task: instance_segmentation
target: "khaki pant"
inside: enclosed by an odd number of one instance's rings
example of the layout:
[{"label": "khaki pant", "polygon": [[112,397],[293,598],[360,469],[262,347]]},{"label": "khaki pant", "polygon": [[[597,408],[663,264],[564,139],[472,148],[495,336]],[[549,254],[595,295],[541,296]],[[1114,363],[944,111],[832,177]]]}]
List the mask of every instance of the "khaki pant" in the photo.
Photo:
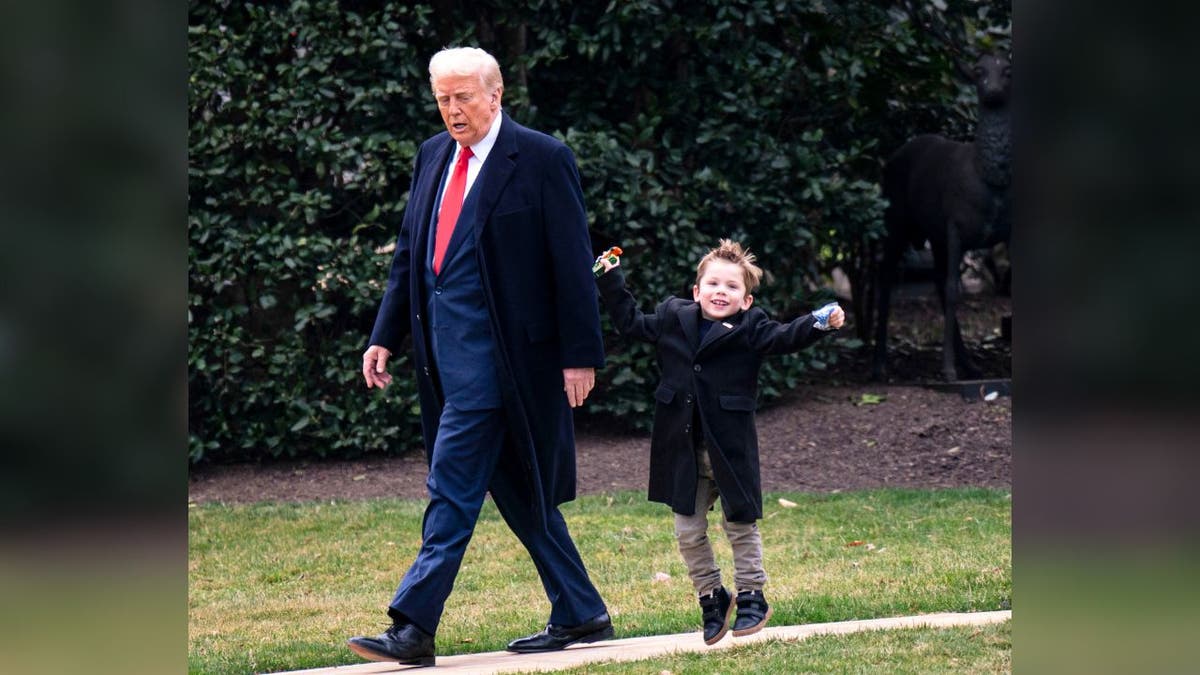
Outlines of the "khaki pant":
[{"label": "khaki pant", "polygon": [[[698,475],[694,515],[675,514],[675,534],[681,554],[696,592],[701,595],[710,593],[722,585],[721,574],[716,563],[711,543],[707,534],[708,525],[707,514],[719,495],[706,450],[702,445],[697,451]],[[762,590],[768,579],[763,567],[761,538],[756,522],[743,523],[729,522],[722,511],[722,523],[732,548],[735,571],[734,579],[737,591]]]}]

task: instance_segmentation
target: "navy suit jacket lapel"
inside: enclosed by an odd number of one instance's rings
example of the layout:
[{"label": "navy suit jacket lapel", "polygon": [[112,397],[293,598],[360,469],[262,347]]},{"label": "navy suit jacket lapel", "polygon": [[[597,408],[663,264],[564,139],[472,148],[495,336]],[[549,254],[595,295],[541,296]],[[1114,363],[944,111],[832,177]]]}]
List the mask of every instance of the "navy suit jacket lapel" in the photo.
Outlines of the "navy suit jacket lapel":
[{"label": "navy suit jacket lapel", "polygon": [[436,207],[439,203],[439,198],[445,182],[447,167],[454,150],[454,142],[447,132],[446,137],[449,141],[442,146],[426,164],[427,171],[424,171],[420,183],[414,186],[412,192],[412,199],[424,199],[419,216],[419,225],[413,251],[414,259],[418,255],[422,265],[422,277],[425,268],[432,263],[432,233],[436,223]]}]

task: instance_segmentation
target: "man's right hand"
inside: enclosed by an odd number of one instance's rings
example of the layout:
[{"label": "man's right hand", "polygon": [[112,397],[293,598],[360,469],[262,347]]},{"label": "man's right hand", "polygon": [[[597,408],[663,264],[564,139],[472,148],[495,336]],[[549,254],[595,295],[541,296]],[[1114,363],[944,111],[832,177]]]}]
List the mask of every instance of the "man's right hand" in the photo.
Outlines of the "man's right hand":
[{"label": "man's right hand", "polygon": [[375,387],[384,388],[391,383],[392,377],[386,370],[386,363],[391,354],[389,350],[379,345],[371,345],[363,355],[362,372],[368,388]]}]

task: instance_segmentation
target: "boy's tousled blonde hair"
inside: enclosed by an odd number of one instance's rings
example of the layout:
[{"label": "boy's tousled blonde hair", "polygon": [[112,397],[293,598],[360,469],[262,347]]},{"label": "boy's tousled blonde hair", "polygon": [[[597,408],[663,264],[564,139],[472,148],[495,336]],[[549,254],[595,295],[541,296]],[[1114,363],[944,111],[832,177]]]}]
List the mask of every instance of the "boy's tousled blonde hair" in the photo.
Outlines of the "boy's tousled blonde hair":
[{"label": "boy's tousled blonde hair", "polygon": [[696,283],[698,284],[703,276],[705,268],[710,261],[717,259],[733,263],[742,268],[747,294],[752,293],[759,286],[763,273],[762,269],[755,265],[756,256],[747,249],[743,248],[740,244],[729,239],[721,239],[718,246],[707,253],[700,261],[697,267]]}]

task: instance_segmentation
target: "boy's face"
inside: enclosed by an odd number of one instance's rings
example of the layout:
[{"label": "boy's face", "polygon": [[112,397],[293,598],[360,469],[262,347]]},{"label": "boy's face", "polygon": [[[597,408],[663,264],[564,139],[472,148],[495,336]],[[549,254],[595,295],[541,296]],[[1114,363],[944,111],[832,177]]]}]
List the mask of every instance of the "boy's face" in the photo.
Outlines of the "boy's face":
[{"label": "boy's face", "polygon": [[700,305],[703,316],[707,319],[717,321],[734,315],[738,312],[750,308],[754,297],[747,294],[744,273],[741,266],[725,260],[715,259],[707,264],[699,281],[693,288],[693,297]]}]

